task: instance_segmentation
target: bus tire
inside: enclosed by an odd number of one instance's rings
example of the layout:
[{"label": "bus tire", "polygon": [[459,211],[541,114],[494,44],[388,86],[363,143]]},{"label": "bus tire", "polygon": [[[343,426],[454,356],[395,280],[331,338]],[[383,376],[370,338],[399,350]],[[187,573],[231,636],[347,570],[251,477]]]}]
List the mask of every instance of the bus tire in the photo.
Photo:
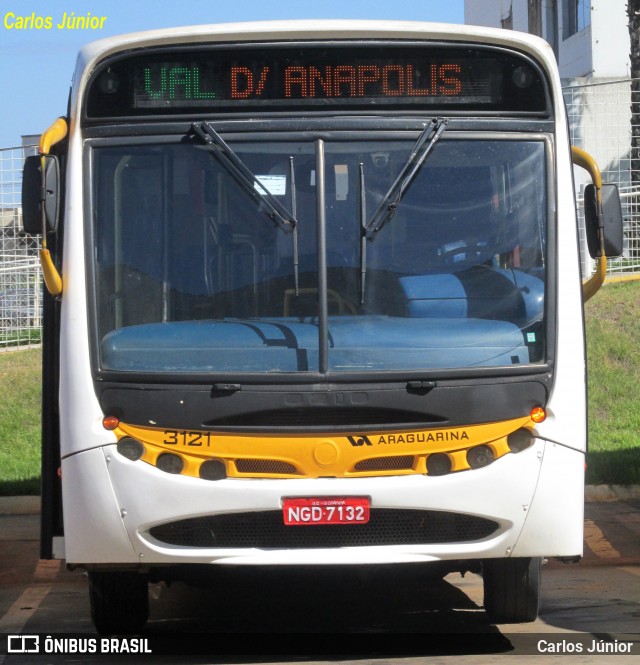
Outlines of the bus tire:
[{"label": "bus tire", "polygon": [[149,614],[148,585],[147,575],[131,572],[111,571],[113,572],[88,572],[91,613],[92,620],[98,633],[103,634],[128,634],[139,633],[146,624]]},{"label": "bus tire", "polygon": [[527,558],[488,559],[482,562],[482,572],[484,588],[484,607],[492,623],[522,623],[535,621],[538,615],[540,598],[541,557]]}]

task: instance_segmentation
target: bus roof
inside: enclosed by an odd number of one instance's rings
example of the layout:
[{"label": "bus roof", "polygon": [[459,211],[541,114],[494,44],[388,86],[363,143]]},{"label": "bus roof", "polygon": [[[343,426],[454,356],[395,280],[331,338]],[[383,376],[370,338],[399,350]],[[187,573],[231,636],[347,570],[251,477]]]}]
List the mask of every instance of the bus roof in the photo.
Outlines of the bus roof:
[{"label": "bus roof", "polygon": [[80,51],[76,74],[81,74],[106,56],[129,49],[178,44],[219,43],[235,41],[342,39],[387,39],[418,40],[436,39],[444,41],[463,41],[507,46],[526,52],[543,62],[549,58],[554,61],[553,51],[547,42],[538,37],[516,31],[475,26],[406,21],[356,20],[285,20],[279,21],[245,22],[190,26],[152,30],[109,37],[85,45]]}]

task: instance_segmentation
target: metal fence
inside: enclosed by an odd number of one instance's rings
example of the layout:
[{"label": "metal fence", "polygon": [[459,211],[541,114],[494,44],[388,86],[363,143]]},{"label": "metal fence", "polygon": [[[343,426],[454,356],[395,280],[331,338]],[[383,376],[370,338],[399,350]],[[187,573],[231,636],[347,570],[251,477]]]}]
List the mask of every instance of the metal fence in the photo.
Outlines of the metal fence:
[{"label": "metal fence", "polygon": [[21,206],[21,185],[22,169],[24,158],[35,151],[35,146],[23,146],[12,148],[0,149],[0,350],[12,347],[26,347],[40,343],[41,336],[41,325],[42,283],[37,255],[39,244],[38,238],[27,236],[22,233]]},{"label": "metal fence", "polygon": [[[631,159],[631,82],[628,78],[608,81],[579,80],[568,83],[564,89],[569,118],[572,144],[583,148],[592,154],[601,167],[604,181],[616,183],[620,189],[625,223],[624,252],[623,257],[608,262],[609,280],[640,278],[640,173],[634,173],[635,167]],[[24,158],[35,151],[35,146],[23,146],[0,149],[0,349],[29,346],[40,343],[42,290],[40,272],[37,256],[39,242],[37,238],[26,236],[21,232],[21,172]],[[594,271],[594,263],[586,250],[582,197],[581,193],[586,180],[578,168],[575,173],[580,230],[583,275],[588,276]],[[632,100],[640,116],[640,98]]]},{"label": "metal fence", "polygon": [[[572,144],[584,149],[592,155],[601,168],[603,181],[617,184],[621,195],[624,223],[624,251],[621,258],[608,261],[608,281],[616,281],[622,279],[640,279],[640,178],[639,165],[631,159],[631,144],[632,124],[635,120],[635,114],[640,115],[640,95],[632,92],[631,79],[616,79],[604,81],[582,80],[578,79],[565,86],[564,93],[568,114]],[[579,218],[583,275],[587,276],[593,273],[595,263],[590,257],[586,249],[582,191],[588,177],[581,169],[575,169],[577,202]]]}]

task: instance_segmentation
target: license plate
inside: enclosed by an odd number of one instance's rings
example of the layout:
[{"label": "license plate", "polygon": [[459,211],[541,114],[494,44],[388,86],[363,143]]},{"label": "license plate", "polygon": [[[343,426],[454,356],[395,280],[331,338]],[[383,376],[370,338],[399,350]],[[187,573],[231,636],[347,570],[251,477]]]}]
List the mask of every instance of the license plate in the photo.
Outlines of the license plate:
[{"label": "license plate", "polygon": [[285,525],[292,526],[335,525],[345,524],[350,525],[366,524],[369,520],[370,514],[370,509],[369,499],[365,497],[333,497],[331,498],[288,498],[283,500],[283,513]]}]

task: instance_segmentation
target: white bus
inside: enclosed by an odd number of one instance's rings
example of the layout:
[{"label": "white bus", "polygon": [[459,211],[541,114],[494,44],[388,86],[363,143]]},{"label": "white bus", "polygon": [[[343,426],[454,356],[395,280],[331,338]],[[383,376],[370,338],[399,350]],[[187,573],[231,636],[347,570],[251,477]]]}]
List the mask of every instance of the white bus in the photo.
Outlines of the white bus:
[{"label": "white bus", "polygon": [[[576,560],[581,556],[586,426],[585,349],[571,145],[557,68],[549,45],[535,37],[508,31],[407,22],[301,21],[202,26],[133,34],[90,43],[79,54],[67,113],[42,136],[39,156],[26,161],[24,179],[24,229],[43,236],[42,262],[49,293],[45,307],[42,554],[88,570],[93,622],[100,633],[139,631],[148,619],[147,584],[219,565],[431,564],[445,571],[482,572],[487,614],[496,623],[531,621],[537,618],[542,557]],[[619,218],[604,214],[598,170],[587,154],[572,152],[594,177],[587,220],[594,254],[615,254]],[[602,279],[601,270],[586,288],[593,293]]]}]

